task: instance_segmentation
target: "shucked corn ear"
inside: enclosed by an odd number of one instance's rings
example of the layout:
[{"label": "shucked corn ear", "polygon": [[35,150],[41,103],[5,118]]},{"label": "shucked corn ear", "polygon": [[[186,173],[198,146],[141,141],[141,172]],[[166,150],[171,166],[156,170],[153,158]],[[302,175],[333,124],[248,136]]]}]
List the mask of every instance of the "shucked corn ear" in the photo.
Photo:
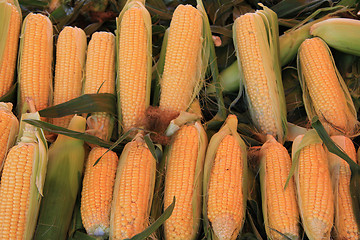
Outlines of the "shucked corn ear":
[{"label": "shucked corn ear", "polygon": [[176,199],[175,207],[170,218],[165,221],[164,226],[165,239],[195,239],[199,229],[201,210],[201,194],[204,158],[207,145],[207,136],[200,122],[184,124],[175,134],[169,146],[166,150],[165,157],[166,170],[165,179],[164,210],[172,203],[174,196]]},{"label": "shucked corn ear", "polygon": [[154,190],[156,170],[156,161],[152,155],[145,142],[140,132],[134,139],[134,140],[125,145],[120,158],[117,170],[111,211],[110,226],[110,239],[114,239],[114,240],[130,238],[144,230],[149,224],[149,219],[150,209],[152,202],[152,198]]},{"label": "shucked corn ear", "polygon": [[328,47],[324,41],[317,37],[305,40],[300,46],[298,54],[298,73],[300,82],[303,92],[303,99],[305,107],[309,120],[317,115],[327,131],[331,135],[342,134],[351,135],[355,133],[357,122],[357,114],[349,92],[345,83],[338,71],[330,51]]},{"label": "shucked corn ear", "polygon": [[179,113],[186,110],[190,105],[200,90],[201,89],[208,60],[207,45],[206,46],[205,35],[204,22],[207,21],[206,16],[200,9],[195,8],[190,5],[179,5],[175,10],[170,24],[169,33],[166,46],[165,64],[163,74],[160,83],[161,88],[160,103],[160,108],[173,113]]},{"label": "shucked corn ear", "polygon": [[13,104],[9,103],[0,102],[0,133],[1,131],[0,140],[1,145],[0,152],[0,172],[1,172],[4,162],[6,156],[9,149],[13,146],[15,142],[16,136],[18,134],[19,128],[19,122],[15,115],[12,112],[12,105]]},{"label": "shucked corn ear", "polygon": [[261,148],[260,155],[260,180],[262,196],[262,206],[266,232],[269,239],[300,239],[299,212],[298,208],[294,178],[292,177],[286,188],[284,188],[291,168],[291,160],[287,149],[278,142],[269,134],[266,141]]},{"label": "shucked corn ear", "polygon": [[129,129],[138,125],[139,120],[145,116],[145,111],[149,105],[150,101],[152,56],[152,32],[150,15],[141,1],[130,1],[124,8],[118,19],[117,34],[117,46],[118,44],[117,57],[118,64],[117,88],[119,124],[124,132],[128,131]]},{"label": "shucked corn ear", "polygon": [[[15,146],[11,148],[6,158],[1,179],[0,190],[0,239],[32,239],[36,225],[36,221],[38,214],[40,203],[43,193],[43,188],[47,166],[47,144],[42,130],[31,125],[25,123],[21,121],[19,136],[19,142]],[[27,113],[23,114],[21,119],[31,119],[40,120],[40,115],[37,113]]]},{"label": "shucked corn ear", "polygon": [[234,115],[229,115],[223,127],[210,140],[205,159],[203,189],[203,215],[205,219],[205,233],[209,232],[212,236],[212,239],[220,239],[225,240],[236,239],[243,226],[245,219],[247,192],[247,151],[246,146],[237,131],[237,117]]},{"label": "shucked corn ear", "polygon": [[8,3],[6,0],[0,0],[0,23],[1,21],[0,30],[0,77],[1,81],[0,88],[0,97],[7,93],[11,87],[14,81],[14,75],[15,71],[18,48],[20,28],[21,24],[22,18],[21,12],[19,8],[13,4]]},{"label": "shucked corn ear", "polygon": [[[348,164],[344,160],[337,156],[327,151],[330,166],[331,176],[333,188],[335,199],[335,225],[334,234],[335,239],[343,239],[354,240],[360,238],[360,230],[357,225],[356,220],[354,213],[353,208],[350,190],[350,184],[351,172]],[[356,162],[356,153],[354,145],[350,139],[344,136],[333,136],[332,139],[338,146],[346,152],[351,159]]]},{"label": "shucked corn ear", "polygon": [[360,45],[358,40],[360,37],[360,21],[358,20],[346,18],[332,18],[324,21],[319,22],[313,25],[310,30],[310,34],[313,36],[319,37],[325,41],[329,46],[334,48],[340,51],[350,54],[360,56]]},{"label": "shucked corn ear", "polygon": [[[53,104],[56,105],[70,100],[80,96],[82,91],[82,83],[85,71],[85,54],[87,45],[85,32],[81,29],[76,27],[65,27],[60,33],[58,38],[57,45],[56,60],[54,84],[54,93]],[[67,128],[73,116],[67,116],[60,118],[53,118],[51,122],[55,125]]]},{"label": "shucked corn ear", "polygon": [[53,46],[53,27],[49,18],[46,15],[29,13],[24,20],[22,28],[21,35],[19,54],[18,79],[18,110],[21,114],[25,98],[29,97],[33,99],[37,111],[45,108],[50,105],[52,97],[52,68]]},{"label": "shucked corn ear", "polygon": [[[48,166],[44,188],[44,198],[41,204],[37,228],[35,233],[34,240],[45,239],[66,239],[79,187],[82,175],[85,153],[84,144],[83,140],[73,138],[63,135],[58,135],[57,140],[49,147],[48,162]],[[70,122],[68,129],[84,133],[86,125],[86,119],[80,116],[74,116]]]},{"label": "shucked corn ear", "polygon": [[[88,46],[86,64],[86,78],[83,87],[83,94],[108,93],[115,94],[115,36],[109,32],[94,32]],[[114,117],[107,113],[94,113],[87,119],[89,127],[88,132],[104,140],[110,140],[114,125]]]},{"label": "shucked corn ear", "polygon": [[303,227],[307,236],[310,240],[321,239],[330,239],[330,233],[333,225],[334,217],[334,198],[331,183],[328,160],[320,138],[317,134],[315,130],[310,130],[304,135],[300,135],[294,140],[292,148],[292,156],[293,164],[295,164],[295,180],[297,191],[297,196],[299,209]]},{"label": "shucked corn ear", "polygon": [[[88,234],[98,236],[105,236],[109,234],[110,226],[110,215],[111,203],[113,196],[113,189],[115,181],[115,177],[119,158],[115,152],[110,151],[105,154],[107,150],[106,148],[96,147],[90,151],[86,164],[83,183],[81,202],[81,215],[83,224]],[[101,157],[100,161],[94,166],[95,162]]]},{"label": "shucked corn ear", "polygon": [[273,11],[264,6],[264,10],[257,11],[254,13],[249,13],[242,15],[235,20],[233,27],[233,37],[236,50],[241,81],[245,88],[249,111],[253,122],[260,132],[260,133],[273,135],[280,143],[284,143],[287,130],[285,95],[282,84],[279,57],[279,45],[277,17]]}]

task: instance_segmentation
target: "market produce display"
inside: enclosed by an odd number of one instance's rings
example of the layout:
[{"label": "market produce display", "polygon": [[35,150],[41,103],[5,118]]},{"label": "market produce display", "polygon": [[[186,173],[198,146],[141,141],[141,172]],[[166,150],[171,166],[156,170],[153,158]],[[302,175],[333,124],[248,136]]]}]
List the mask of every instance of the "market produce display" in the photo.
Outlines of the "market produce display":
[{"label": "market produce display", "polygon": [[0,138],[0,239],[52,239],[57,240],[134,239],[211,239],[215,240],[252,239],[325,239],[360,240],[360,127],[358,115],[360,104],[360,4],[354,0],[336,2],[288,0],[272,1],[241,0],[237,1],[108,0],[0,0],[0,127],[2,131]]}]

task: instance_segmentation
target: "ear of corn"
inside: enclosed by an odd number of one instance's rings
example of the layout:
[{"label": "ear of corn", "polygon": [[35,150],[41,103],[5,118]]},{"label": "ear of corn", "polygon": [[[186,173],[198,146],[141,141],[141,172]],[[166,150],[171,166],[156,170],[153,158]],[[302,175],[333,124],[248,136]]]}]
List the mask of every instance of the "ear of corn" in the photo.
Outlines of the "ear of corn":
[{"label": "ear of corn", "polygon": [[241,81],[244,85],[249,109],[252,120],[254,124],[261,133],[273,135],[280,143],[285,141],[287,128],[285,95],[283,89],[280,69],[279,54],[279,47],[277,17],[276,14],[265,6],[263,10],[245,14],[236,19],[233,26],[233,35],[234,43],[237,55]]},{"label": "ear of corn", "polygon": [[22,19],[21,11],[16,6],[5,1],[1,0],[0,3],[0,18],[1,22],[0,31],[0,77],[1,81],[0,90],[0,96],[2,96],[8,92],[14,81],[14,76],[16,64],[17,55],[19,39],[20,28]]},{"label": "ear of corn", "polygon": [[[111,203],[113,196],[113,187],[114,187],[116,171],[119,159],[115,152],[110,151],[105,154],[107,150],[106,148],[96,147],[91,150],[87,160],[84,176],[81,201],[81,215],[83,224],[88,234],[98,236],[106,236],[109,234],[110,226],[110,213]],[[100,161],[94,166],[95,162],[101,157]]]},{"label": "ear of corn", "polygon": [[[36,225],[36,221],[38,214],[40,203],[43,193],[43,187],[47,166],[47,144],[42,130],[23,122],[21,123],[20,140],[15,146],[11,148],[6,158],[1,179],[0,190],[0,239],[32,239]],[[40,120],[39,113],[24,113],[21,119],[31,119]]]},{"label": "ear of corn", "polygon": [[[87,45],[85,32],[81,29],[76,27],[65,27],[60,33],[58,38],[57,45],[56,60],[54,84],[54,95],[53,104],[56,105],[70,100],[80,96],[82,91],[82,83],[85,71],[85,54]],[[69,124],[73,116],[69,115],[61,118],[52,118],[52,124],[66,128]]]},{"label": "ear of corn", "polygon": [[208,58],[203,58],[203,38],[204,40],[203,18],[202,13],[197,9],[189,5],[179,5],[175,10],[171,21],[169,33],[167,41],[164,69],[162,77],[160,81],[161,88],[160,103],[160,108],[171,112],[178,113],[187,109],[198,93],[202,85],[203,77],[203,65],[207,65]]},{"label": "ear of corn", "polygon": [[118,104],[119,124],[125,133],[132,127],[137,126],[140,119],[144,118],[146,108],[149,106],[150,100],[152,61],[152,37],[151,18],[149,13],[141,2],[137,1],[130,1],[124,8],[120,14],[118,19],[117,34],[117,60],[118,64],[117,89]]},{"label": "ear of corn", "polygon": [[260,180],[262,196],[262,207],[266,232],[269,239],[285,239],[285,235],[289,239],[300,239],[299,212],[297,203],[294,177],[291,178],[286,188],[284,187],[291,168],[291,160],[287,149],[278,142],[270,135],[268,135],[267,140],[261,148],[260,155],[261,162],[260,171]]},{"label": "ear of corn", "polygon": [[245,219],[247,192],[247,151],[246,146],[237,131],[237,119],[235,115],[229,115],[223,127],[210,140],[205,159],[203,190],[203,213],[205,220],[205,233],[210,231],[215,239],[236,239],[243,226]]},{"label": "ear of corn", "polygon": [[145,142],[140,132],[134,139],[126,145],[120,157],[119,164],[117,170],[111,211],[110,226],[110,239],[115,239],[113,240],[130,238],[144,230],[149,224],[149,217],[155,183],[156,167],[156,162]]},{"label": "ear of corn", "polygon": [[22,28],[19,54],[18,77],[19,88],[18,93],[18,110],[21,114],[26,97],[32,98],[35,103],[36,110],[44,109],[50,105],[52,97],[52,67],[53,45],[53,27],[49,18],[41,14],[36,14],[30,13],[24,20]]},{"label": "ear of corn", "polygon": [[[48,166],[44,188],[44,199],[42,200],[37,227],[34,237],[34,240],[45,239],[66,239],[70,222],[79,188],[81,182],[85,152],[83,144],[83,140],[76,139],[63,135],[59,135],[54,143],[53,142],[49,149],[48,159]],[[86,120],[82,117],[78,116],[74,116],[70,122],[68,128],[75,131],[84,132],[86,125]]]},{"label": "ear of corn", "polygon": [[164,201],[164,210],[172,203],[174,196],[176,199],[176,204],[171,216],[166,221],[164,225],[164,233],[166,239],[195,239],[199,229],[201,210],[201,194],[204,158],[207,145],[207,137],[205,131],[199,122],[185,124],[179,129],[173,137],[172,141],[166,151],[165,155],[166,167]]},{"label": "ear of corn", "polygon": [[2,133],[0,136],[1,147],[0,150],[0,170],[1,172],[8,150],[14,145],[19,129],[19,122],[15,115],[12,112],[12,105],[13,104],[9,103],[0,102],[0,132]]},{"label": "ear of corn", "polygon": [[[108,93],[115,94],[115,36],[109,32],[94,32],[88,46],[86,65],[86,79],[84,83],[83,90],[83,94]],[[87,119],[89,127],[88,132],[104,140],[110,140],[113,131],[114,123],[114,117],[106,113],[94,113]]]},{"label": "ear of corn", "polygon": [[[353,208],[350,190],[350,184],[351,172],[348,164],[344,160],[337,156],[327,151],[329,161],[332,181],[334,194],[335,198],[335,230],[333,231],[335,234],[335,239],[360,239],[360,230],[357,225],[355,217],[354,213]],[[355,148],[351,140],[344,136],[334,136],[330,138],[349,155],[348,156],[356,162],[356,153]]]},{"label": "ear of corn", "polygon": [[341,134],[351,135],[355,133],[357,122],[356,111],[349,92],[345,83],[338,71],[330,51],[325,42],[319,38],[312,38],[304,41],[299,48],[298,57],[298,72],[299,78],[303,92],[303,100],[308,117],[310,120],[317,115],[327,131],[330,135]]},{"label": "ear of corn", "polygon": [[292,154],[293,164],[296,164],[295,176],[295,180],[297,191],[297,196],[299,209],[303,227],[307,236],[310,240],[315,239],[330,239],[330,234],[334,220],[334,200],[330,177],[328,160],[320,138],[317,134],[315,130],[311,130],[304,135],[300,135],[293,141]]}]

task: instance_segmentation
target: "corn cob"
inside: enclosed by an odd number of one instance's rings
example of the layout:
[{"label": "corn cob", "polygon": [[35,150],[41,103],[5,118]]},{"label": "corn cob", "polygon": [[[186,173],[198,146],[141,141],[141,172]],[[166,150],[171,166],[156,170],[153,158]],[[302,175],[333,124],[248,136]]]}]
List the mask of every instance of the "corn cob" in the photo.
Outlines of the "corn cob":
[{"label": "corn cob", "polygon": [[242,15],[235,20],[233,27],[233,37],[237,55],[241,78],[243,80],[251,118],[255,125],[262,134],[269,134],[275,137],[281,143],[285,141],[286,131],[286,111],[285,96],[282,84],[278,49],[279,47],[277,17],[275,13],[264,6],[264,9],[255,13],[249,13]]},{"label": "corn cob", "polygon": [[17,53],[18,49],[19,37],[21,22],[22,18],[21,13],[16,6],[6,2],[7,1],[0,1],[0,13],[2,25],[0,29],[0,38],[2,39],[0,45],[0,77],[1,81],[0,92],[0,97],[7,93],[10,89],[14,81],[14,75],[16,64]]},{"label": "corn cob", "polygon": [[202,43],[203,21],[201,14],[198,10],[190,5],[179,5],[175,10],[172,19],[166,48],[166,52],[164,70],[160,83],[161,87],[160,104],[160,108],[172,112],[178,113],[187,109],[196,95],[198,90],[196,90],[201,82],[201,59]]},{"label": "corn cob", "polygon": [[235,115],[229,115],[223,127],[211,138],[206,155],[204,171],[204,179],[203,188],[204,194],[203,215],[205,215],[205,233],[211,229],[214,235],[214,239],[236,239],[244,224],[245,216],[247,193],[247,185],[246,181],[247,175],[247,161],[246,146],[240,137],[236,130],[237,126],[237,119]]},{"label": "corn cob", "polygon": [[[86,68],[86,79],[84,83],[83,90],[84,94],[107,93],[115,94],[115,37],[112,33],[106,32],[95,32],[90,40],[87,53]],[[110,140],[114,126],[114,118],[106,113],[94,113],[87,119],[89,127],[88,132],[104,140]]]},{"label": "corn cob", "polygon": [[315,130],[312,130],[304,135],[300,135],[293,141],[292,153],[293,162],[298,162],[295,172],[295,181],[297,189],[297,195],[300,214],[304,230],[307,236],[310,240],[317,239],[330,239],[330,234],[334,220],[334,198],[331,183],[328,160],[320,139]]},{"label": "corn cob", "polygon": [[174,195],[176,199],[176,204],[171,216],[164,224],[165,239],[195,239],[199,228],[201,209],[201,184],[203,164],[207,145],[207,138],[204,130],[202,126],[198,121],[194,123],[182,126],[173,137],[172,143],[167,151],[165,160],[166,164],[164,203],[164,210],[172,203]]},{"label": "corn cob", "polygon": [[[32,239],[36,224],[41,198],[43,194],[43,187],[47,166],[47,144],[42,130],[21,121],[19,141],[15,146],[11,148],[6,158],[1,179],[0,190],[0,239]],[[31,119],[40,120],[39,114],[35,113],[26,113],[22,115],[22,119]]]},{"label": "corn cob", "polygon": [[150,151],[147,147],[140,132],[134,139],[126,145],[120,157],[119,163],[116,175],[113,200],[112,202],[110,224],[110,239],[115,239],[113,240],[130,238],[144,230],[149,223],[149,219],[150,207],[152,203],[152,198],[154,189],[156,170],[156,162]]},{"label": "corn cob", "polygon": [[151,21],[150,15],[142,3],[138,1],[133,1],[128,4],[120,15],[118,30],[119,37],[118,44],[119,48],[117,57],[118,63],[117,95],[119,100],[119,105],[118,103],[120,124],[124,132],[128,131],[129,129],[138,125],[139,120],[144,118],[146,109],[149,105],[150,101],[151,75],[152,58]]},{"label": "corn cob", "polygon": [[[53,104],[56,105],[70,100],[80,96],[82,91],[82,81],[84,76],[85,60],[85,54],[87,45],[85,32],[81,29],[76,27],[65,27],[60,33],[58,38],[57,45],[56,62],[54,84],[54,95]],[[64,116],[66,117],[52,119],[52,124],[66,128],[73,116]]]},{"label": "corn cob", "polygon": [[[119,159],[115,152],[111,151],[105,153],[108,149],[97,147],[92,149],[88,157],[85,170],[83,184],[81,202],[81,215],[83,224],[88,234],[98,236],[105,236],[109,234],[110,224],[110,214],[111,202],[113,195],[113,189],[115,180],[115,176],[118,162]],[[102,156],[102,157],[98,163],[94,166],[95,162]]]},{"label": "corn cob", "polygon": [[[75,139],[64,135],[59,135],[54,143],[50,146],[48,154],[48,165],[44,190],[44,197],[41,204],[37,228],[33,240],[49,239],[66,239],[71,219],[81,180],[85,156],[84,141],[79,139]],[[78,116],[74,116],[70,122],[68,129],[80,132],[85,132],[86,122],[85,118]]]},{"label": "corn cob", "polygon": [[346,85],[337,70],[330,51],[325,42],[319,38],[312,38],[304,41],[299,48],[298,59],[298,72],[301,85],[303,92],[303,99],[306,111],[309,119],[317,115],[329,134],[332,135],[341,133],[342,134],[350,135],[354,133],[357,122],[356,117],[356,111],[349,92]]},{"label": "corn cob", "polygon": [[[360,230],[357,225],[354,213],[352,206],[352,202],[350,190],[349,186],[350,184],[351,172],[348,164],[343,160],[337,156],[329,152],[328,153],[328,157],[330,165],[331,174],[333,186],[333,190],[335,195],[335,222],[334,239],[360,239]],[[348,155],[352,159],[356,162],[356,153],[354,145],[350,139],[344,136],[332,136],[332,140],[345,151]]]},{"label": "corn cob", "polygon": [[291,160],[288,151],[270,135],[268,135],[266,143],[262,146],[260,153],[261,162],[260,173],[260,179],[262,195],[263,211],[266,232],[269,239],[300,239],[299,216],[299,212],[297,203],[294,178],[291,178],[285,190],[284,187],[290,171],[291,165]]},{"label": "corn cob", "polygon": [[15,142],[16,136],[18,134],[19,126],[19,122],[16,117],[12,112],[12,105],[13,104],[9,103],[0,102],[0,118],[1,128],[0,132],[2,133],[0,137],[0,142],[2,143],[2,147],[0,149],[0,170],[1,172],[3,166],[6,155],[9,149],[13,146]]},{"label": "corn cob", "polygon": [[19,54],[19,72],[18,76],[19,88],[18,110],[21,114],[24,102],[27,97],[32,98],[35,103],[36,110],[44,109],[50,105],[52,97],[52,64],[53,44],[52,40],[53,34],[52,24],[48,17],[41,14],[37,14],[29,13],[25,19],[22,28]]}]

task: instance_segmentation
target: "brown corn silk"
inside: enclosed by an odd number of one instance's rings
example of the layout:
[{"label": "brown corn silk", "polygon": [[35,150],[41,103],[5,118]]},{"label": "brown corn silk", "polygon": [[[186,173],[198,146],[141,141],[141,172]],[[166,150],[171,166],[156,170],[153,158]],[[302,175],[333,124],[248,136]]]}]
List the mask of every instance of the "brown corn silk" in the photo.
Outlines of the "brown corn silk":
[{"label": "brown corn silk", "polygon": [[286,148],[278,142],[269,134],[266,141],[261,148],[260,155],[261,162],[260,171],[260,181],[262,194],[263,212],[266,233],[269,239],[285,239],[286,236],[289,239],[299,239],[300,237],[299,215],[294,178],[292,177],[285,189],[285,184],[291,169],[291,161],[290,156]]},{"label": "brown corn silk", "polygon": [[[78,97],[81,95],[82,89],[82,82],[84,77],[85,65],[85,54],[87,45],[85,32],[81,29],[76,27],[65,27],[60,33],[57,41],[56,62],[54,84],[54,95],[53,104],[57,105]],[[52,119],[52,124],[66,128],[67,128],[73,115]]]},{"label": "brown corn silk", "polygon": [[120,157],[119,164],[117,170],[111,211],[110,228],[110,239],[123,239],[130,238],[144,230],[149,224],[149,217],[154,189],[156,170],[156,161],[152,155],[145,142],[142,135],[138,134],[134,139],[126,145]]},{"label": "brown corn silk", "polygon": [[[327,152],[329,161],[332,181],[334,194],[335,198],[335,218],[334,239],[343,239],[354,240],[360,238],[360,230],[357,225],[354,213],[353,208],[350,190],[350,186],[351,172],[348,164],[342,159],[334,154]],[[331,139],[340,147],[341,147],[353,161],[357,162],[355,148],[353,142],[348,138],[344,136],[332,136]]]}]

